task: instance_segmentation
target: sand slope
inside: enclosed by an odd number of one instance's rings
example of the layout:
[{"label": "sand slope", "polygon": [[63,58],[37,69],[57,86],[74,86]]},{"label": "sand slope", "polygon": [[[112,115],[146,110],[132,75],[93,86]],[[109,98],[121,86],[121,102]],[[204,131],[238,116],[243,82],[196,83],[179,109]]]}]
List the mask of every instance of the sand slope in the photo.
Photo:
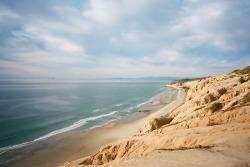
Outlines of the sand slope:
[{"label": "sand slope", "polygon": [[[65,166],[94,166],[98,165],[109,166],[198,166],[250,166],[250,81],[242,83],[239,82],[240,77],[246,78],[249,76],[232,73],[228,75],[214,77],[210,77],[205,79],[180,83],[176,83],[169,86],[183,88],[188,90],[186,99],[184,104],[177,108],[173,112],[162,117],[152,119],[149,123],[145,125],[138,134],[125,140],[103,146],[94,156],[87,157],[65,164]],[[216,103],[215,108],[210,107]]]}]

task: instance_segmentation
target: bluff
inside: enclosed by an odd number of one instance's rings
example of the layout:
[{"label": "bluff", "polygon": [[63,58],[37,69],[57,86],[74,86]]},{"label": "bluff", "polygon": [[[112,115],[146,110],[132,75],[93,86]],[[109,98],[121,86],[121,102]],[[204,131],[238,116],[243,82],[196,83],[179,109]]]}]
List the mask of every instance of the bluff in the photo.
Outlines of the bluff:
[{"label": "bluff", "polygon": [[123,141],[109,144],[102,147],[95,155],[87,157],[71,162],[65,163],[64,166],[100,166],[150,166],[154,165],[163,166],[229,166],[250,166],[250,67],[238,70],[226,75],[204,78],[192,80],[172,82],[169,86],[184,89],[188,92],[184,104],[179,107],[169,114],[159,118],[155,118],[145,125],[138,134]]}]

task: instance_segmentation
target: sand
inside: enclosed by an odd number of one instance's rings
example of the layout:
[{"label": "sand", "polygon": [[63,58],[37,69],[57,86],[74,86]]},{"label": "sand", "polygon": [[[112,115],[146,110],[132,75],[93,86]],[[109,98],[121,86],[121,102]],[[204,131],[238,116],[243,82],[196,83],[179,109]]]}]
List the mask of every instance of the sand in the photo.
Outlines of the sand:
[{"label": "sand", "polygon": [[[179,92],[178,100],[155,113],[150,115],[139,121],[122,126],[116,126],[109,130],[103,128],[105,132],[110,134],[101,133],[100,137],[107,135],[111,137],[113,135],[121,137],[120,140],[102,146],[94,155],[68,162],[63,165],[68,167],[83,166],[140,166],[148,167],[151,166],[204,166],[239,166],[246,167],[250,166],[250,80],[247,79],[249,75],[232,73],[227,75],[206,78],[198,80],[186,82],[181,82],[170,85],[172,87],[182,88],[188,91],[186,99],[185,96],[181,96],[183,90]],[[241,77],[246,79],[245,83],[238,82]],[[177,107],[183,100],[185,101],[181,106]],[[139,127],[143,128],[138,132]]]},{"label": "sand", "polygon": [[[153,118],[165,115],[171,112],[183,103],[186,97],[186,93],[183,89],[177,88],[176,89],[178,90],[177,95],[174,101],[159,110],[148,115],[142,118],[124,123],[117,123],[119,124],[114,123],[95,129],[91,131],[86,135],[85,135],[84,139],[87,143],[85,147],[84,146],[84,151],[89,153],[90,156],[94,153],[93,150],[96,152],[100,147],[106,144],[109,144],[113,142],[119,142],[124,140],[127,138],[139,133],[140,129],[148,122]],[[67,163],[69,162],[65,162],[65,166]]]},{"label": "sand", "polygon": [[138,133],[143,125],[153,118],[169,113],[179,106],[184,102],[186,96],[186,92],[184,90],[177,88],[177,93],[174,101],[157,111],[146,113],[144,117],[137,118],[131,121],[130,119],[121,122],[111,123],[105,126],[98,128],[92,130],[84,134],[81,130],[77,131],[77,130],[53,137],[18,150],[13,150],[8,153],[11,157],[14,155],[22,154],[22,158],[18,158],[10,164],[5,164],[5,166],[14,166],[12,167],[27,166],[46,167],[57,166],[63,164],[67,161],[72,161],[79,158],[92,155],[97,152],[99,148],[106,144],[114,142],[118,142],[123,140]]},{"label": "sand", "polygon": [[[142,166],[146,167],[157,166],[161,167],[170,166],[180,167],[185,166],[197,166],[250,167],[250,80],[247,80],[249,74],[241,74],[231,73],[231,74],[201,79],[192,81],[175,83],[167,86],[177,89],[178,93],[176,98],[173,102],[156,112],[151,113],[144,117],[129,122],[117,123],[112,123],[102,127],[91,130],[88,134],[83,134],[75,132],[65,137],[62,135],[60,140],[56,140],[50,139],[56,147],[52,145],[46,146],[51,149],[49,155],[46,150],[36,151],[34,156],[27,159],[24,166],[56,166],[60,165],[66,167],[101,166],[107,167],[112,166],[120,166],[124,167],[135,166]],[[242,77],[246,80],[243,84],[238,80]]]}]

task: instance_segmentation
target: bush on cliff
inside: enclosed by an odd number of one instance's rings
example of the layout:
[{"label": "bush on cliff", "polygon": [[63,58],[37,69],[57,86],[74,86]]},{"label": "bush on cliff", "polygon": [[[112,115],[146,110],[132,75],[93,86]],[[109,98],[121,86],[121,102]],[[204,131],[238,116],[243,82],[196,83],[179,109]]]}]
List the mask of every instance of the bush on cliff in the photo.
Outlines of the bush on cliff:
[{"label": "bush on cliff", "polygon": [[209,109],[213,112],[217,111],[221,109],[222,109],[223,106],[222,103],[213,103],[210,107]]}]

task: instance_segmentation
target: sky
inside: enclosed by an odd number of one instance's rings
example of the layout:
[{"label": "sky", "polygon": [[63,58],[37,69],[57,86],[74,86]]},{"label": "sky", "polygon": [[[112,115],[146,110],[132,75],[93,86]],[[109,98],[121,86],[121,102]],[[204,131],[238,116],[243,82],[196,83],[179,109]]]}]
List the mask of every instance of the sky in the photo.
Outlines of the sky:
[{"label": "sky", "polygon": [[26,78],[47,79],[51,78],[66,79],[104,78],[123,77],[143,77],[152,76],[161,77],[165,76],[180,77],[194,77],[220,75],[250,65],[250,0],[135,0],[34,0],[0,0],[0,79],[7,78]]}]

